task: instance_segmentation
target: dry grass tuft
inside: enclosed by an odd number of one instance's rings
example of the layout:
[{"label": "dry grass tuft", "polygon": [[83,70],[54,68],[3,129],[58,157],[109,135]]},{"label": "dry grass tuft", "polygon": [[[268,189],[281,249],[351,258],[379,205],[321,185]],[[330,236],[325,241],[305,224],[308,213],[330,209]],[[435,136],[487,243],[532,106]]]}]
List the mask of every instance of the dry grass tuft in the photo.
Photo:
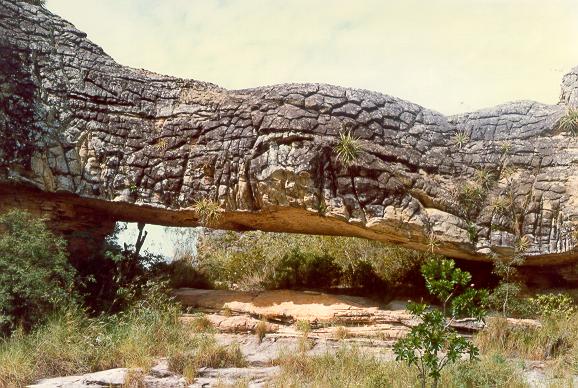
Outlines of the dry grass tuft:
[{"label": "dry grass tuft", "polygon": [[349,331],[346,327],[342,326],[339,326],[335,328],[333,333],[336,339],[337,338],[339,340],[343,340],[349,337],[350,335]]},{"label": "dry grass tuft", "polygon": [[219,345],[212,336],[202,335],[196,338],[196,345],[193,350],[180,351],[174,354],[169,357],[169,369],[176,373],[182,374],[188,382],[192,382],[196,376],[196,371],[200,368],[204,367],[215,368],[238,367],[246,367],[247,363],[240,349],[239,345],[235,343],[228,346]]},{"label": "dry grass tuft", "polygon": [[255,327],[255,332],[256,336],[258,339],[259,343],[261,343],[265,337],[267,332],[267,322],[263,320],[261,320]]}]

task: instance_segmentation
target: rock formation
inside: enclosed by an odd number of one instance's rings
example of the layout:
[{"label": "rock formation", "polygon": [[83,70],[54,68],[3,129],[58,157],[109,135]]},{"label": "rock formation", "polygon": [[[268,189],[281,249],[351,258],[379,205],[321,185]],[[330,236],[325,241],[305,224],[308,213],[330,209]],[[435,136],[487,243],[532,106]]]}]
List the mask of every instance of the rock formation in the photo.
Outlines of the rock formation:
[{"label": "rock formation", "polygon": [[[102,238],[117,220],[194,227],[207,218],[202,210],[219,205],[219,217],[210,218],[212,228],[277,231],[357,236],[395,243],[421,250],[432,249],[453,257],[484,260],[491,254],[504,255],[523,249],[528,264],[554,264],[578,260],[578,137],[557,124],[570,107],[578,106],[578,67],[563,78],[561,101],[552,106],[526,100],[450,117],[406,101],[379,93],[320,84],[289,84],[230,91],[210,83],[176,78],[120,65],[72,25],[42,7],[14,0],[0,0],[0,209],[19,206],[50,217],[53,226],[68,237],[73,247],[82,249],[87,240]],[[340,158],[334,148],[340,144],[348,149],[350,158]],[[342,138],[351,133],[350,143]]]}]

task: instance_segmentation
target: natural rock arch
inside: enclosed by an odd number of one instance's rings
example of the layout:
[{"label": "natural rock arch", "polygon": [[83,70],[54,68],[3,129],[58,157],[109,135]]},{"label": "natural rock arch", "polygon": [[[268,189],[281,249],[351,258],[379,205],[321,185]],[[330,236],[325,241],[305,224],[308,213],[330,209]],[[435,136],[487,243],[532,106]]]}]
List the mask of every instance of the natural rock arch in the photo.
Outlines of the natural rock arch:
[{"label": "natural rock arch", "polygon": [[[450,117],[400,99],[374,92],[317,84],[286,84],[242,90],[227,90],[206,82],[186,80],[119,65],[72,25],[45,9],[15,0],[0,1],[0,208],[20,207],[49,216],[54,227],[67,235],[76,250],[92,238],[102,238],[117,220],[195,227],[199,219],[193,205],[203,197],[216,201],[224,212],[214,227],[238,230],[258,230],[358,236],[400,244],[414,249],[428,249],[434,235],[438,252],[454,257],[484,260],[491,253],[510,254],[518,239],[526,239],[528,264],[553,264],[578,260],[578,138],[556,126],[569,107],[578,105],[578,67],[563,78],[561,101],[555,106],[524,100]],[[359,156],[348,166],[337,158],[334,147],[343,131],[351,131],[360,146]]]}]

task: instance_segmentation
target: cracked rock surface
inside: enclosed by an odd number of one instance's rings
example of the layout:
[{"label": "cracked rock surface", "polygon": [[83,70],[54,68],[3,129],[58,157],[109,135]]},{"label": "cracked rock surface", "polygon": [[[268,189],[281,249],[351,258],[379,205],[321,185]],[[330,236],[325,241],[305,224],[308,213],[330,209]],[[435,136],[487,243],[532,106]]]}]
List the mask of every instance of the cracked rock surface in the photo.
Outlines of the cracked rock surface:
[{"label": "cracked rock surface", "polygon": [[[0,208],[21,207],[48,216],[73,245],[86,247],[87,235],[103,237],[117,220],[196,227],[201,217],[195,204],[203,198],[219,206],[221,216],[209,226],[226,229],[276,231],[357,236],[395,243],[419,250],[433,249],[452,257],[485,260],[492,255],[509,255],[522,244],[529,264],[555,264],[578,260],[578,137],[557,127],[568,108],[578,106],[578,66],[563,78],[560,102],[554,106],[524,100],[450,117],[406,101],[380,93],[321,84],[288,84],[230,91],[210,83],[167,76],[120,65],[72,25],[44,8],[13,0],[0,0]],[[351,133],[360,152],[348,163],[334,151],[343,133]]]}]

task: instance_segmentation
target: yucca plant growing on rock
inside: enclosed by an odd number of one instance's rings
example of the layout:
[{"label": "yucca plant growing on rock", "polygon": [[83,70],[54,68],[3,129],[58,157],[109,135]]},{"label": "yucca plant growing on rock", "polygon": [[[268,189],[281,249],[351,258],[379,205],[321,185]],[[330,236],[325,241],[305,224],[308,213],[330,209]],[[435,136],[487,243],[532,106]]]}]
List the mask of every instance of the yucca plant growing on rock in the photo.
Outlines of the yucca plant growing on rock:
[{"label": "yucca plant growing on rock", "polygon": [[459,149],[461,149],[468,143],[470,139],[468,135],[463,131],[459,131],[455,133],[456,134],[452,137],[452,141],[455,146]]},{"label": "yucca plant growing on rock", "polygon": [[349,166],[356,160],[359,155],[360,150],[360,146],[357,138],[353,137],[352,132],[342,132],[339,136],[339,140],[334,149],[336,153],[338,158],[345,167]]}]

